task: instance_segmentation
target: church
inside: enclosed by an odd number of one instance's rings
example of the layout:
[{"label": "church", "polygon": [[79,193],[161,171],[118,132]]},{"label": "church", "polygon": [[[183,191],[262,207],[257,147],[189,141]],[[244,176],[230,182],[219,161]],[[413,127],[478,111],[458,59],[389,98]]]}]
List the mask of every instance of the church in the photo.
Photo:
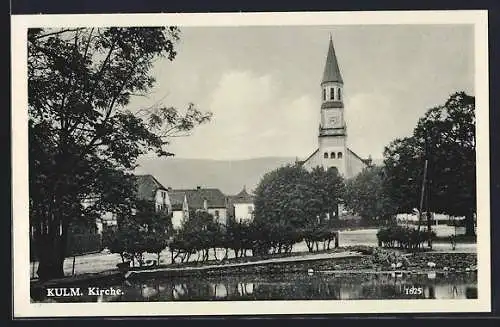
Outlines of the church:
[{"label": "church", "polygon": [[331,35],[330,38],[323,76],[321,83],[321,111],[318,135],[318,148],[305,160],[301,162],[304,168],[310,170],[318,166],[325,168],[335,167],[338,171],[340,175],[347,179],[354,177],[370,164],[370,160],[361,158],[351,149],[347,146],[347,128],[344,116],[344,95],[343,88],[344,84],[335,52]]}]

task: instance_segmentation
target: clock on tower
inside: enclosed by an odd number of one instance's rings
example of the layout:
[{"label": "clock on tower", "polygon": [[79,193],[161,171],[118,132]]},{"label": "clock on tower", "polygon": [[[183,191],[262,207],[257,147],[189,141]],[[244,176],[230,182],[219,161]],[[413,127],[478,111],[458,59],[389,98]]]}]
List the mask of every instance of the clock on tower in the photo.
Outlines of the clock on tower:
[{"label": "clock on tower", "polygon": [[341,116],[340,112],[336,111],[330,113],[328,121],[328,127],[331,128],[338,128],[342,127],[342,123]]}]

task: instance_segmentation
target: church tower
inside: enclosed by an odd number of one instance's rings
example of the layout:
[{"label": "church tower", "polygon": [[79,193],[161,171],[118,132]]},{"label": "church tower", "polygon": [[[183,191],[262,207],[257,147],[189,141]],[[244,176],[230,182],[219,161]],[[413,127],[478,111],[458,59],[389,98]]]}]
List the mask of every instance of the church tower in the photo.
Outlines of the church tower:
[{"label": "church tower", "polygon": [[323,76],[321,83],[321,111],[318,140],[318,153],[321,164],[325,169],[332,167],[336,167],[341,175],[346,176],[347,164],[347,135],[346,124],[344,119],[343,88],[343,81],[336,56],[333,44],[332,37],[330,37],[326,61]]}]

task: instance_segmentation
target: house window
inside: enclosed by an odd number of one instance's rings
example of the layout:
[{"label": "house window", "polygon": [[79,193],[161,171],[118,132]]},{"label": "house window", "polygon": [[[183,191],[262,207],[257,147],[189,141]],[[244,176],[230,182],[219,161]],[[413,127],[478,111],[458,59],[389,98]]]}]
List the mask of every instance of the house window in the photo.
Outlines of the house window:
[{"label": "house window", "polygon": [[335,98],[335,88],[330,88],[330,100],[334,100]]},{"label": "house window", "polygon": [[163,199],[164,201],[166,197],[166,192],[161,192],[161,195]]},{"label": "house window", "polygon": [[342,159],[342,155],[343,156],[342,152],[338,152],[337,157],[339,158],[337,159]]},{"label": "house window", "polygon": [[324,87],[323,92],[323,101],[326,101],[326,90]]},{"label": "house window", "polygon": [[328,154],[326,151],[324,154],[324,158],[328,158]]},{"label": "house window", "polygon": [[335,152],[331,152],[330,157],[331,159],[335,159]]},{"label": "house window", "polygon": [[218,219],[220,215],[219,214],[219,210],[215,210],[215,218],[217,218]]},{"label": "house window", "polygon": [[337,94],[339,102],[340,100],[341,102],[341,90],[339,87]]}]

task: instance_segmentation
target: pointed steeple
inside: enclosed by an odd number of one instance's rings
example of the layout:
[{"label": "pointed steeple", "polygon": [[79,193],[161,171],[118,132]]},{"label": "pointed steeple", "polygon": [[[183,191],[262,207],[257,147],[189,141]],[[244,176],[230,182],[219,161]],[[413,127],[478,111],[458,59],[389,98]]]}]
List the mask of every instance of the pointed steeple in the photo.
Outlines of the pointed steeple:
[{"label": "pointed steeple", "polygon": [[331,33],[330,35],[329,46],[324,71],[323,78],[321,83],[332,82],[337,82],[343,84],[343,81],[338,64],[334,48]]}]

